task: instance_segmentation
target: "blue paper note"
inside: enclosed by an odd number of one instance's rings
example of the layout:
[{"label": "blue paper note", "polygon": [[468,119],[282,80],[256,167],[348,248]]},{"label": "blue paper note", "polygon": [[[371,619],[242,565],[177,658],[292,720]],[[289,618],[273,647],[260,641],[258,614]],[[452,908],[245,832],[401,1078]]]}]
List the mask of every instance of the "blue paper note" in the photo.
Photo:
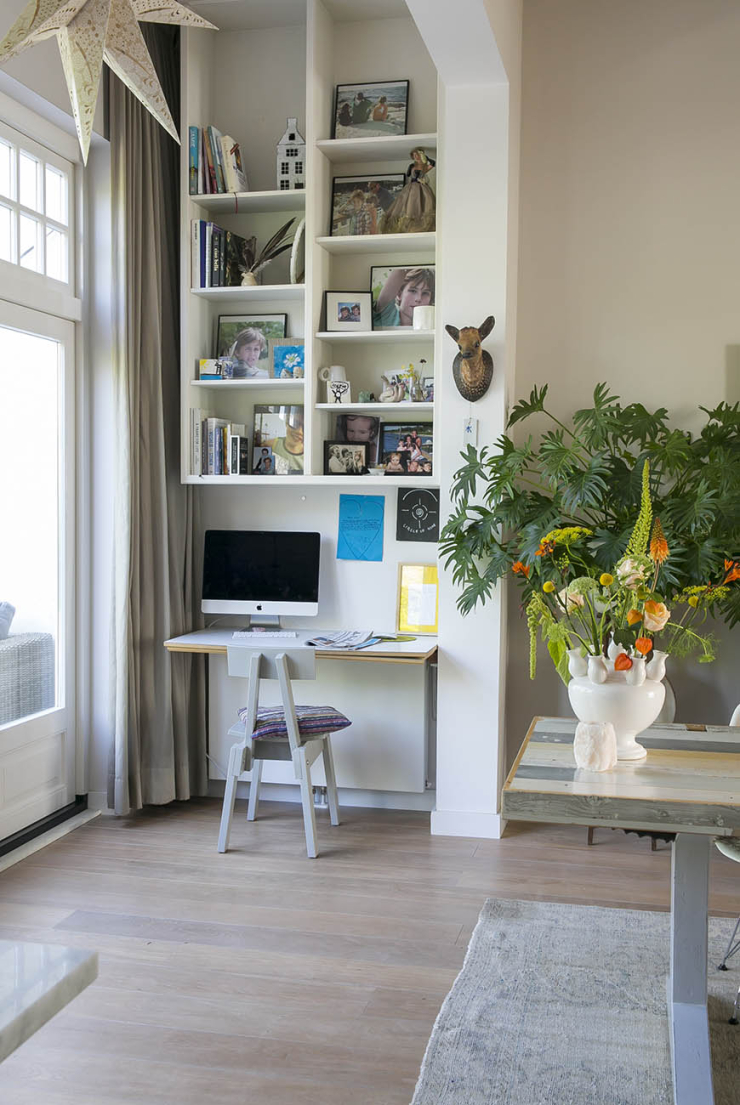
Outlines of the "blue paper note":
[{"label": "blue paper note", "polygon": [[340,494],[337,553],[337,559],[369,561],[383,561],[384,496],[368,495],[352,495]]}]

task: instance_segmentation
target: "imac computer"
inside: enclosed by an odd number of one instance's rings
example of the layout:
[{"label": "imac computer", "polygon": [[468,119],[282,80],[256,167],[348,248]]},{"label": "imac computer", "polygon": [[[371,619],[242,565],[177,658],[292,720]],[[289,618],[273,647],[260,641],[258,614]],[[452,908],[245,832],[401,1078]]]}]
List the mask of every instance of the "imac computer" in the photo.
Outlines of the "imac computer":
[{"label": "imac computer", "polygon": [[202,599],[201,608],[204,613],[217,614],[251,615],[252,624],[276,625],[280,615],[318,615],[320,548],[320,533],[314,532],[207,530],[205,534]]}]

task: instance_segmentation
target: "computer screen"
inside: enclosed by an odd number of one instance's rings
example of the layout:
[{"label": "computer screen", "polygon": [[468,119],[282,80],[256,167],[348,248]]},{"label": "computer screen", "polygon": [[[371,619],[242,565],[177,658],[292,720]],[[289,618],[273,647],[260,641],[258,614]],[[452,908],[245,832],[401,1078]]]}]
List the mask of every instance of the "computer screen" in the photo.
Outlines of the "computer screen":
[{"label": "computer screen", "polygon": [[225,614],[314,615],[318,613],[320,551],[320,534],[315,532],[207,530],[205,534],[202,601],[202,612]]}]

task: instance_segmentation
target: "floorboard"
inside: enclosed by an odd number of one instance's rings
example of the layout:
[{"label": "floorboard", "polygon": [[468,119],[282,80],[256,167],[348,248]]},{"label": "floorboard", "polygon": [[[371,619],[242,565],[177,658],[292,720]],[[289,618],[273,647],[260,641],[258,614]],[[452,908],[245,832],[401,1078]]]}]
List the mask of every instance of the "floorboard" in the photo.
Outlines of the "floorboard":
[{"label": "floorboard", "polygon": [[[483,900],[492,895],[666,910],[669,904],[670,847],[651,852],[648,840],[598,829],[595,847],[587,847],[585,829],[539,825],[511,825],[502,841],[430,837],[427,813],[346,809],[341,827],[331,830],[326,814],[319,814],[320,859],[307,861],[298,806],[265,802],[263,818],[247,825],[244,803],[238,802],[230,853],[220,857],[215,849],[220,811],[218,802],[206,799],[148,811],[128,819],[99,818],[0,874],[0,938],[45,941],[99,949],[100,979],[0,1066],[0,1101],[15,1105],[189,1105],[242,1105],[246,1099],[272,1105],[408,1105],[434,1018],[459,969]],[[740,909],[738,867],[717,854],[712,860],[712,912],[729,917]]]}]

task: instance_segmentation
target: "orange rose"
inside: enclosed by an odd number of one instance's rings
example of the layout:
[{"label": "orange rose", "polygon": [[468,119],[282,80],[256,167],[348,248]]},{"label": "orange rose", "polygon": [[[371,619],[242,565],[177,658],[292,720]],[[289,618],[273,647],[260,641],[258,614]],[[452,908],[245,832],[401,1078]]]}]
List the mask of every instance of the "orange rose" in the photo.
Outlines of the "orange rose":
[{"label": "orange rose", "polygon": [[639,637],[635,642],[635,648],[642,656],[646,656],[653,648],[653,643],[651,639],[646,637]]},{"label": "orange rose", "polygon": [[614,665],[615,671],[626,671],[631,669],[633,665],[633,661],[627,654],[623,652],[616,657]]},{"label": "orange rose", "polygon": [[671,613],[664,603],[653,600],[648,600],[644,605],[644,616],[643,623],[646,630],[653,633],[661,631],[669,620]]}]

